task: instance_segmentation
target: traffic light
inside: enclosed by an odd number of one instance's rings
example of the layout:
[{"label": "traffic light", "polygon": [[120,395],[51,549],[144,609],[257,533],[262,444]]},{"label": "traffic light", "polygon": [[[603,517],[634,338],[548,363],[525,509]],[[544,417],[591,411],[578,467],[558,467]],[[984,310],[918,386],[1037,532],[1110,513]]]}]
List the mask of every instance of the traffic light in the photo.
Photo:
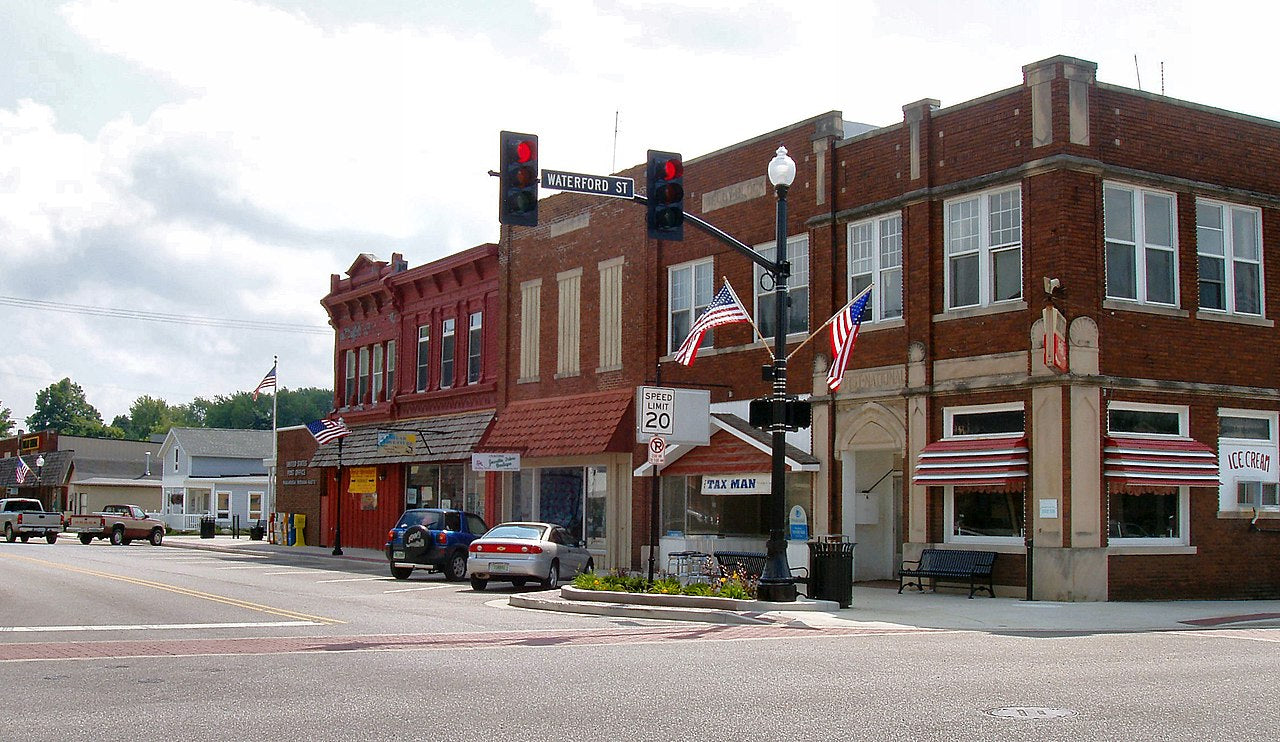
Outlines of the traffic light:
[{"label": "traffic light", "polygon": [[536,226],[538,222],[538,137],[534,135],[503,131],[500,135],[500,195],[499,220],[502,225]]},{"label": "traffic light", "polygon": [[676,241],[683,239],[684,204],[683,169],[681,154],[649,150],[646,172],[647,196],[647,225],[649,238]]}]

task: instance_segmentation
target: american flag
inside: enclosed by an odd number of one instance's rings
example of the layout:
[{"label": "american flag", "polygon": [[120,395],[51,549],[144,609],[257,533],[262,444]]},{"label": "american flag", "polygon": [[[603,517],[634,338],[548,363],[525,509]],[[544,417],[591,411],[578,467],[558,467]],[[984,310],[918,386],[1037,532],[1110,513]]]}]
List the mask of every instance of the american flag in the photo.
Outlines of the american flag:
[{"label": "american flag", "polygon": [[306,427],[318,443],[323,445],[349,435],[350,430],[341,419],[335,421],[327,420],[319,420],[308,423]]},{"label": "american flag", "polygon": [[751,322],[750,317],[726,279],[723,287],[713,298],[706,310],[693,324],[688,335],[675,354],[675,359],[680,363],[687,366],[691,365],[695,359],[705,332],[715,327],[741,322]]},{"label": "american flag", "polygon": [[31,473],[31,469],[27,466],[21,456],[17,456],[17,465],[15,473],[16,482],[20,484],[24,483],[26,477]]},{"label": "american flag", "polygon": [[831,326],[832,362],[827,375],[827,382],[830,390],[834,392],[839,388],[853,348],[856,342],[866,304],[871,296],[871,287],[867,286],[853,301],[848,304],[832,319]]},{"label": "american flag", "polygon": [[252,394],[252,398],[255,402],[259,393],[269,389],[273,391],[276,387],[276,382],[277,366],[273,365],[272,369],[267,373]]}]

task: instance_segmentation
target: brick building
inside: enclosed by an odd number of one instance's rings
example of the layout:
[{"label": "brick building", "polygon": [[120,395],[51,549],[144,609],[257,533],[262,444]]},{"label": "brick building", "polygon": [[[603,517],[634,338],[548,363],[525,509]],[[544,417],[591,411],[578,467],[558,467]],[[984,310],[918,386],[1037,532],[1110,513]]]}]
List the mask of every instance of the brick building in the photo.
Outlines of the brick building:
[{"label": "brick building", "polygon": [[299,438],[305,431],[282,435],[282,459],[288,464],[277,474],[283,509],[318,515],[317,529],[305,528],[311,544],[333,545],[341,512],[341,541],[344,546],[382,548],[386,534],[406,507],[458,507],[485,515],[493,496],[483,472],[472,472],[469,455],[493,416],[502,366],[497,359],[498,291],[497,246],[486,244],[410,269],[399,253],[387,261],[360,254],[343,277],[333,274],[329,293],[322,300],[335,332],[334,367],[334,416],[342,418],[352,432],[341,442],[319,446],[304,465],[308,447]]},{"label": "brick building", "polygon": [[[1280,378],[1275,367],[1278,270],[1265,248],[1280,241],[1280,124],[1098,82],[1093,62],[1057,57],[1026,66],[1020,85],[945,109],[930,98],[906,105],[899,124],[870,130],[831,112],[685,162],[686,207],[749,245],[772,251],[775,199],[764,173],[776,147],[785,145],[798,163],[786,229],[793,268],[792,349],[867,282],[876,288],[840,392],[827,393],[827,337],[806,345],[791,359],[791,392],[812,392],[815,418],[808,450],[819,466],[792,457],[787,504],[803,507],[815,533],[845,533],[855,541],[858,579],[891,577],[897,564],[928,546],[995,551],[998,591],[1053,600],[1280,596],[1280,576],[1259,566],[1280,558],[1277,452]],[[730,498],[706,492],[706,481],[728,473],[767,472],[767,449],[735,425],[745,400],[768,392],[759,370],[769,357],[745,324],[718,328],[688,369],[670,358],[692,319],[726,277],[769,337],[768,288],[749,261],[692,227],[682,242],[649,241],[635,203],[563,193],[541,200],[539,227],[504,229],[498,260],[502,317],[496,344],[507,364],[497,383],[499,414],[480,448],[521,453],[523,470],[503,476],[494,511],[505,517],[558,517],[579,530],[607,566],[640,566],[649,537],[650,485],[634,433],[632,394],[641,383],[705,388],[716,404],[710,444],[672,452],[660,472],[663,549],[706,544],[763,544],[758,494]]]}]

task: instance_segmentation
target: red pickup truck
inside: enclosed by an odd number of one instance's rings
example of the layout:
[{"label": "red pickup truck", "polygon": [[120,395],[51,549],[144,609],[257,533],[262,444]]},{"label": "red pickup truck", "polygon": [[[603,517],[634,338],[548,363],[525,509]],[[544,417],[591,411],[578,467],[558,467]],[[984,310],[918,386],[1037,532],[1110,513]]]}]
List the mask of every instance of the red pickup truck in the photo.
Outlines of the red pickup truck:
[{"label": "red pickup truck", "polygon": [[135,539],[145,539],[155,546],[161,545],[165,532],[165,524],[159,520],[148,516],[141,507],[134,505],[108,505],[101,512],[90,515],[72,515],[67,528],[68,532],[77,534],[82,544],[88,545],[95,539],[109,539],[112,545],[128,545]]}]

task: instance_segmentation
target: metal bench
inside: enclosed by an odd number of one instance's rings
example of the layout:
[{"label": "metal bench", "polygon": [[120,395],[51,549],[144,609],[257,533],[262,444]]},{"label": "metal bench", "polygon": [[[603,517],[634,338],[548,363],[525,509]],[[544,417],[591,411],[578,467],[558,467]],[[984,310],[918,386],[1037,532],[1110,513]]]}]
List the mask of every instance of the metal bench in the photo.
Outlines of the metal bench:
[{"label": "metal bench", "polygon": [[726,577],[735,572],[739,573],[749,578],[758,579],[762,574],[766,559],[766,553],[746,552],[716,551],[713,555],[718,565],[722,577]]},{"label": "metal bench", "polygon": [[900,582],[899,595],[906,585],[915,585],[919,592],[923,591],[923,579],[928,578],[931,582],[931,587],[935,592],[937,581],[966,584],[969,588],[969,598],[973,598],[976,591],[985,590],[993,597],[992,567],[996,556],[995,552],[960,550],[926,549],[921,552],[920,560],[905,560],[899,571]]}]

